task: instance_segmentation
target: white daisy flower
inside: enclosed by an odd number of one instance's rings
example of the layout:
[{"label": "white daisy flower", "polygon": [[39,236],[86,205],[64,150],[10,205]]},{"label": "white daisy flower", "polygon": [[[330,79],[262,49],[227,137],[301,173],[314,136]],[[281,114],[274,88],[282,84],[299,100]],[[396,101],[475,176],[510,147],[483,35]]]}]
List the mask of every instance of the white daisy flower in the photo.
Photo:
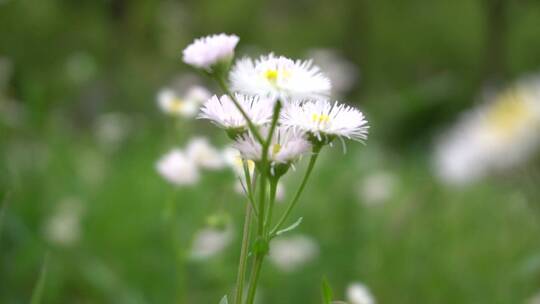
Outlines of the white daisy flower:
[{"label": "white daisy flower", "polygon": [[[241,113],[231,99],[227,95],[223,95],[219,98],[215,95],[202,106],[199,118],[210,120],[220,127],[227,129],[247,129],[247,122]],[[236,99],[254,125],[261,125],[270,122],[273,112],[273,102],[267,99],[263,99],[256,97],[249,97],[244,95],[236,94]]]},{"label": "white daisy flower", "polygon": [[161,158],[157,163],[156,168],[159,174],[169,182],[178,186],[187,185],[192,185],[198,182],[200,177],[198,168],[194,161],[189,158],[181,149],[173,149]]},{"label": "white daisy flower", "polygon": [[463,116],[456,126],[440,138],[437,144],[435,154],[435,170],[442,180],[451,184],[464,184],[487,175],[492,171],[508,169],[524,162],[537,150],[540,143],[540,94],[540,78],[534,78],[521,81],[515,86],[504,91],[487,104],[482,105]]},{"label": "white daisy flower", "polygon": [[320,141],[325,141],[327,136],[334,137],[332,136],[343,137],[359,141],[367,139],[368,128],[367,121],[362,112],[352,107],[336,102],[333,104],[325,100],[302,102],[294,102],[286,105],[282,112],[281,119],[282,125],[307,132],[314,136]]},{"label": "white daisy flower", "polygon": [[227,35],[222,33],[222,34],[213,35],[200,38],[197,39],[183,50],[183,61],[189,65],[209,71],[211,71],[213,66],[222,62],[228,63],[234,57],[234,50],[239,40],[239,37],[235,35]]},{"label": "white daisy flower", "polygon": [[[268,153],[268,158],[272,163],[287,164],[296,160],[311,149],[311,144],[306,139],[303,133],[290,128],[277,127],[273,135]],[[250,134],[246,134],[237,139],[233,145],[234,147],[238,149],[244,158],[258,161],[262,159],[262,145]],[[264,128],[262,132],[264,138],[268,132],[268,128]]]},{"label": "white daisy flower", "polygon": [[173,89],[162,89],[158,94],[157,98],[160,109],[167,114],[189,118],[194,117],[198,112],[201,105],[212,96],[209,91],[203,87],[199,86],[192,86],[184,96],[179,96]]},{"label": "white daisy flower", "polygon": [[189,159],[193,161],[197,165],[204,168],[209,169],[219,169],[224,168],[225,162],[220,152],[214,147],[209,143],[208,139],[201,137],[193,137],[188,143],[186,149],[186,154]]},{"label": "white daisy flower", "polygon": [[293,235],[293,236],[278,238],[274,240],[270,243],[269,259],[279,270],[286,272],[293,272],[316,258],[318,254],[319,250],[317,243],[310,237],[303,235]]},{"label": "white daisy flower", "polygon": [[368,288],[364,284],[357,282],[350,284],[347,289],[347,299],[349,303],[354,304],[374,304],[376,303],[375,299]]},{"label": "white daisy flower", "polygon": [[230,74],[231,88],[235,91],[250,95],[255,95],[264,96],[273,99],[279,98],[287,101],[291,100],[308,98],[313,99],[330,96],[331,85],[329,79],[321,73],[319,67],[313,65],[311,61],[292,60],[282,56],[277,57],[272,54],[260,57],[256,62],[249,58],[245,58],[238,61],[234,66]]}]

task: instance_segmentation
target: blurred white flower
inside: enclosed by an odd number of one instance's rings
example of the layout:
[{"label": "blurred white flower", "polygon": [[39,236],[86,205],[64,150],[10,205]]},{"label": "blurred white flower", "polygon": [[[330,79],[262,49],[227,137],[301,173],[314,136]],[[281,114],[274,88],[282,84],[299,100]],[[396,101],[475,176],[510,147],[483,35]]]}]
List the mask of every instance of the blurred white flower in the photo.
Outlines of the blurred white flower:
[{"label": "blurred white flower", "polygon": [[244,160],[238,149],[231,147],[226,147],[222,152],[223,157],[228,166],[232,169],[237,176],[242,177],[244,176],[244,168],[243,162],[246,161],[250,175],[253,175],[255,167],[255,163],[251,160]]},{"label": "blurred white flower", "polygon": [[482,177],[495,170],[502,170],[510,168],[524,162],[537,148],[540,141],[540,77],[526,79],[519,82],[514,86],[502,92],[489,102],[471,111],[462,117],[456,126],[438,140],[435,152],[435,171],[443,181],[453,184],[463,184]]},{"label": "blurred white flower", "polygon": [[358,191],[358,195],[361,202],[367,205],[375,205],[389,200],[394,194],[397,182],[397,178],[393,173],[382,171],[372,173],[362,180],[361,180]]},{"label": "blurred white flower", "polygon": [[[227,129],[242,129],[247,127],[247,122],[241,113],[230,98],[226,95],[223,95],[219,98],[215,95],[204,103],[198,118],[210,120],[218,126]],[[252,122],[256,125],[261,125],[270,122],[273,110],[273,102],[267,99],[261,99],[257,97],[250,97],[238,94],[236,94],[236,99]]]},{"label": "blurred white flower", "polygon": [[236,62],[230,74],[231,86],[233,90],[249,95],[255,95],[267,97],[273,99],[279,98],[288,101],[298,99],[310,99],[330,96],[331,85],[329,79],[321,73],[319,67],[313,65],[311,61],[292,60],[282,56],[277,57],[272,54],[269,54],[254,61],[249,58],[244,58]]},{"label": "blurred white flower", "polygon": [[281,121],[284,126],[308,132],[315,136],[318,140],[322,140],[324,136],[336,136],[361,141],[366,140],[369,127],[363,113],[356,109],[345,104],[331,103],[325,100],[316,100],[318,101],[298,102],[294,102],[285,106],[281,116]]},{"label": "blurred white flower", "polygon": [[195,236],[193,241],[190,255],[192,259],[197,260],[202,260],[210,258],[221,252],[232,242],[233,238],[233,230],[231,225],[227,225],[226,227],[217,228],[213,227],[208,227],[201,230],[197,232]]},{"label": "blurred white flower", "polygon": [[193,161],[196,165],[206,169],[222,169],[225,165],[225,161],[220,151],[213,147],[206,138],[202,137],[193,137],[188,143],[186,149],[186,154],[189,159]]},{"label": "blurred white flower", "polygon": [[356,282],[350,284],[347,289],[347,300],[352,304],[374,304],[376,303],[375,299],[367,287],[361,283]]},{"label": "blurred white flower", "polygon": [[332,84],[332,90],[338,94],[344,94],[351,90],[358,78],[358,69],[353,63],[348,61],[335,50],[327,49],[315,49],[308,52],[308,57],[313,58],[313,62],[323,69],[330,80]]},{"label": "blurred white flower", "polygon": [[78,174],[82,181],[91,187],[96,187],[104,181],[106,173],[108,168],[106,159],[103,154],[93,150],[89,149],[80,153],[77,158],[77,165],[76,169]]},{"label": "blurred white flower", "polygon": [[538,293],[534,295],[530,298],[527,300],[526,304],[540,304],[540,292],[538,292]]},{"label": "blurred white flower", "polygon": [[[311,149],[311,145],[305,138],[304,134],[293,129],[287,128],[277,127],[273,135],[268,153],[268,158],[274,163],[281,163],[283,164],[292,162],[296,160]],[[262,145],[253,137],[249,133],[238,138],[233,145],[234,147],[238,149],[244,158],[257,161],[262,159]],[[263,137],[267,135],[269,127],[262,130]]]},{"label": "blurred white flower", "polygon": [[91,54],[83,51],[79,51],[72,54],[67,57],[65,64],[65,72],[68,79],[75,84],[82,84],[91,80],[96,75],[98,71],[98,67],[95,59]]},{"label": "blurred white flower", "polygon": [[52,243],[61,246],[70,246],[75,244],[79,240],[81,231],[80,223],[83,210],[83,204],[78,198],[66,198],[56,206],[53,214],[45,221],[44,231],[46,239]]},{"label": "blurred white flower", "polygon": [[192,185],[198,182],[200,177],[198,168],[195,162],[188,157],[181,149],[173,149],[161,158],[157,163],[156,168],[159,174],[169,182],[178,186],[187,185]]},{"label": "blurred white flower", "polygon": [[302,235],[294,235],[294,236],[275,238],[270,244],[269,259],[276,267],[285,272],[293,272],[317,257],[319,249],[317,243],[310,237]]},{"label": "blurred white flower", "polygon": [[176,91],[168,88],[161,90],[158,94],[158,104],[163,112],[175,116],[179,116],[187,118],[194,117],[198,112],[201,105],[211,97],[210,92],[202,86],[194,85],[188,89],[185,96],[179,96]]},{"label": "blurred white flower", "polygon": [[221,33],[223,34],[217,34],[196,39],[193,43],[187,46],[183,51],[183,61],[195,67],[211,71],[213,66],[221,62],[229,62],[234,57],[234,50],[239,40],[239,37],[235,35],[228,35]]},{"label": "blurred white flower", "polygon": [[97,139],[102,146],[109,151],[113,151],[118,149],[122,143],[127,137],[131,131],[132,126],[132,122],[129,116],[121,113],[106,113],[97,117],[94,127]]}]

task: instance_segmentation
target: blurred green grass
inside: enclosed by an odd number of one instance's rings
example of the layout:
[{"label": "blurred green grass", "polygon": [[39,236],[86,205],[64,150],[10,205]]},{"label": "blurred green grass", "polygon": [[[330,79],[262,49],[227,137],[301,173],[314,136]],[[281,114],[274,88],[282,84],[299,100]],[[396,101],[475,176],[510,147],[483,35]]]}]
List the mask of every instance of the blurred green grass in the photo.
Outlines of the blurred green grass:
[{"label": "blurred green grass", "polygon": [[[267,262],[264,267],[261,292],[265,303],[320,303],[320,279],[327,276],[339,298],[350,281],[359,280],[369,286],[379,303],[522,303],[540,290],[540,275],[538,159],[528,167],[457,190],[440,185],[430,168],[431,137],[474,101],[487,78],[507,79],[539,69],[540,64],[537,20],[540,16],[540,5],[537,1],[506,2],[507,21],[504,34],[501,70],[487,72],[486,21],[489,1],[434,2],[419,0],[397,3],[393,1],[243,1],[10,1],[0,1],[0,56],[12,61],[13,73],[0,98],[3,106],[15,99],[23,114],[13,123],[0,124],[0,195],[10,194],[0,230],[0,303],[29,303],[46,252],[50,253],[42,303],[215,303],[233,287],[240,239],[236,238],[223,254],[202,263],[186,259],[194,233],[205,225],[208,215],[226,213],[233,219],[237,234],[241,229],[243,199],[232,191],[232,173],[206,173],[198,187],[175,190],[158,176],[154,169],[155,160],[172,146],[183,146],[191,135],[209,135],[218,146],[226,143],[225,137],[203,122],[185,122],[176,127],[156,109],[155,92],[184,68],[179,59],[182,47],[197,35],[222,31],[238,33],[242,39],[241,53],[273,50],[300,58],[309,47],[335,47],[360,68],[362,79],[347,99],[361,104],[373,128],[367,146],[349,144],[347,155],[338,146],[326,152],[294,215],[305,217],[299,231],[314,237],[320,245],[320,257],[297,272],[284,274]],[[58,204],[68,196],[80,199],[84,207],[80,240],[72,247],[56,246],[45,239],[43,226]],[[392,198],[380,206],[366,206],[357,199],[359,181],[381,170],[393,173],[398,181]],[[100,116],[110,112],[121,113],[129,122],[127,137],[113,149],[99,141],[94,128]],[[297,183],[302,165],[286,184],[289,194]],[[2,118],[15,115],[2,106]]]}]

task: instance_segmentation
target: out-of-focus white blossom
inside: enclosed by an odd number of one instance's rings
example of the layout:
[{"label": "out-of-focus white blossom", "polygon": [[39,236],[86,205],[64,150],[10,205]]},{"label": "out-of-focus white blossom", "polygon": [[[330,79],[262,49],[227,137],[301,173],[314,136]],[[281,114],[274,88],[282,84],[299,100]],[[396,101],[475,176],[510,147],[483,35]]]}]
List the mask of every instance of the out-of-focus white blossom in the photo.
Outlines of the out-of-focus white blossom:
[{"label": "out-of-focus white blossom", "polygon": [[358,78],[358,69],[353,63],[347,60],[336,51],[331,49],[313,49],[308,54],[308,58],[313,58],[313,62],[319,66],[323,70],[330,80],[332,84],[332,91],[340,95],[346,93],[351,90]]},{"label": "out-of-focus white blossom", "polygon": [[80,223],[83,210],[82,202],[78,199],[74,198],[67,198],[59,203],[55,208],[54,213],[45,221],[44,231],[46,239],[52,243],[62,246],[72,246],[79,241],[81,232],[81,227]]},{"label": "out-of-focus white blossom", "polygon": [[540,304],[540,292],[538,292],[538,293],[534,295],[530,298],[527,300],[526,304]]},{"label": "out-of-focus white blossom", "polygon": [[[273,135],[268,153],[268,159],[275,163],[279,163],[283,164],[292,162],[296,160],[311,149],[311,144],[306,139],[303,133],[289,128],[277,127]],[[237,139],[234,144],[234,147],[238,149],[244,158],[258,161],[262,159],[262,146],[252,135],[244,135]],[[269,132],[267,127],[263,131],[264,137]]]},{"label": "out-of-focus white blossom", "polygon": [[[227,95],[223,95],[219,98],[215,95],[202,106],[199,118],[208,119],[220,127],[227,129],[240,129],[247,128],[247,122],[232,100]],[[261,125],[270,122],[273,110],[273,102],[267,99],[261,99],[257,97],[250,97],[243,95],[235,94],[236,99],[254,125]]]},{"label": "out-of-focus white blossom", "polygon": [[186,150],[187,157],[191,160],[197,165],[203,168],[208,169],[222,169],[225,165],[225,161],[220,151],[211,145],[207,139],[203,137],[194,137],[189,141],[187,145]]},{"label": "out-of-focus white blossom", "polygon": [[376,303],[375,299],[368,288],[364,284],[357,282],[350,284],[347,289],[347,299],[350,304],[374,304]]},{"label": "out-of-focus white blossom", "polygon": [[508,169],[526,161],[531,154],[537,149],[540,142],[540,76],[519,81],[516,85],[505,90],[487,103],[480,106],[461,117],[457,125],[439,139],[435,150],[435,168],[438,175],[443,181],[453,184],[464,184],[484,176],[494,171]]},{"label": "out-of-focus white blossom", "polygon": [[166,88],[161,90],[158,94],[158,104],[163,112],[174,116],[178,116],[188,118],[194,117],[198,112],[202,104],[211,97],[210,92],[204,87],[195,85],[195,86],[190,87],[185,95],[181,96],[174,90]]},{"label": "out-of-focus white blossom", "polygon": [[159,174],[169,182],[178,186],[187,185],[192,185],[198,182],[200,177],[198,168],[195,162],[186,155],[185,152],[179,149],[173,149],[173,150],[164,155],[157,163],[156,168]]},{"label": "out-of-focus white blossom", "polygon": [[95,134],[100,144],[106,149],[110,151],[114,151],[118,149],[131,132],[132,126],[132,121],[130,117],[121,113],[107,113],[99,115],[95,122]]},{"label": "out-of-focus white blossom", "polygon": [[325,100],[316,100],[318,101],[298,102],[294,102],[286,105],[281,116],[281,122],[284,126],[304,131],[310,133],[320,140],[325,136],[336,136],[361,141],[366,140],[369,127],[363,113],[352,107],[343,104],[331,103]]},{"label": "out-of-focus white blossom", "polygon": [[393,173],[382,171],[381,171],[370,174],[360,182],[358,190],[358,195],[361,202],[367,205],[375,205],[389,200],[394,194],[397,182],[397,178]]},{"label": "out-of-focus white blossom", "polygon": [[184,49],[183,54],[183,60],[184,62],[198,68],[200,68],[211,72],[213,66],[221,62],[230,62],[234,55],[234,50],[239,40],[239,37],[235,35],[227,35],[222,33],[222,34],[213,35],[195,39],[195,41]]},{"label": "out-of-focus white blossom", "polygon": [[285,272],[293,272],[317,257],[319,250],[317,243],[310,237],[302,235],[294,235],[274,239],[270,244],[269,259],[276,267]]},{"label": "out-of-focus white blossom", "polygon": [[228,166],[234,171],[237,176],[242,177],[244,176],[244,162],[247,162],[247,164],[250,175],[253,175],[255,168],[255,163],[251,160],[244,160],[239,150],[232,147],[226,147],[222,152],[223,157]]},{"label": "out-of-focus white blossom", "polygon": [[232,242],[233,238],[233,231],[232,226],[228,225],[225,227],[218,228],[212,227],[208,227],[198,231],[194,237],[191,249],[190,255],[192,259],[197,260],[202,260],[210,258],[220,253]]},{"label": "out-of-focus white blossom", "polygon": [[292,60],[282,56],[277,57],[272,54],[269,54],[254,61],[249,58],[244,58],[236,62],[230,74],[231,86],[233,90],[244,94],[261,96],[273,99],[281,98],[283,102],[298,99],[313,99],[329,97],[331,88],[330,80],[320,72],[319,67],[313,65],[311,61]]}]

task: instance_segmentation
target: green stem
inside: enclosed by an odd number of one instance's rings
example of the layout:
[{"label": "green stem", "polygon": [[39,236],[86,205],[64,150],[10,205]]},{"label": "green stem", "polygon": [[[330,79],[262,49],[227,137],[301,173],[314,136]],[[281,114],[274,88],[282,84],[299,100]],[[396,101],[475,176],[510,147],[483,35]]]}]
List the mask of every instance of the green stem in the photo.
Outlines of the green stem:
[{"label": "green stem", "polygon": [[248,248],[250,235],[251,215],[251,211],[250,204],[246,204],[246,213],[244,223],[242,243],[238,271],[236,286],[236,291],[234,301],[235,304],[242,304],[243,287],[244,285],[246,268],[248,256]]},{"label": "green stem", "polygon": [[270,231],[270,236],[276,235],[275,234],[282,226],[287,219],[293,209],[298,201],[306,185],[315,163],[317,159],[322,146],[316,145],[313,149],[313,153],[310,159],[307,170],[301,183],[293,199],[282,216],[279,220],[275,227]]},{"label": "green stem", "polygon": [[221,88],[230,98],[233,102],[234,104],[246,121],[249,129],[253,134],[258,141],[262,144],[264,141],[257,128],[253,123],[234,95],[230,91],[223,78],[221,77],[216,77],[216,79],[218,83]]},{"label": "green stem", "polygon": [[246,304],[253,304],[260,275],[260,271],[263,263],[264,255],[256,255],[250,279],[251,282],[248,291],[247,297]]},{"label": "green stem", "polygon": [[265,225],[266,229],[270,227],[272,219],[273,213],[273,208],[275,204],[276,193],[277,191],[277,187],[279,179],[277,178],[271,178],[270,181],[270,195],[269,208],[267,213]]}]

